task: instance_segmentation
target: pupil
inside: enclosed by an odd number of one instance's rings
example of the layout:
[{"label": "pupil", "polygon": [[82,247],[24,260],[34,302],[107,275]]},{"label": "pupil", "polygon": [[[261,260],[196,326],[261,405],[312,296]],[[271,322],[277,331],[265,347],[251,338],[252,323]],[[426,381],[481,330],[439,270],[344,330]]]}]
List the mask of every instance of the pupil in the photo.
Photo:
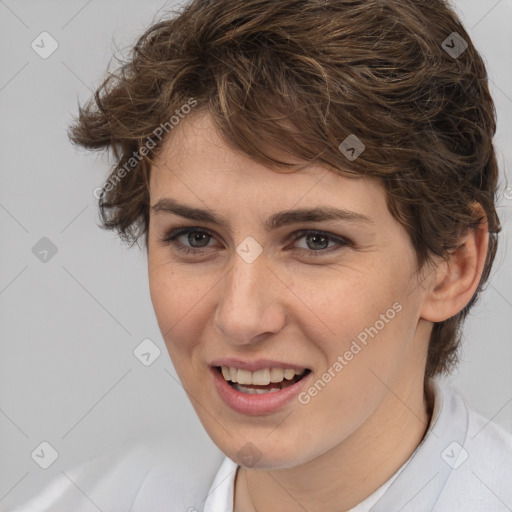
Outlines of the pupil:
[{"label": "pupil", "polygon": [[[312,234],[307,236],[307,241],[309,242],[313,240],[313,245],[312,249],[322,249],[327,248],[328,244],[328,240],[326,236],[322,235],[314,234]],[[318,240],[319,239],[323,240],[323,243],[320,243],[321,247],[316,246],[315,248],[314,246],[315,244]]]},{"label": "pupil", "polygon": [[[197,232],[192,232],[194,233],[189,233],[188,240],[191,245],[197,247],[201,247],[206,246],[208,242],[207,238],[209,235],[205,233]],[[206,242],[203,244],[201,244],[201,241]],[[195,245],[196,242],[200,243],[198,244],[200,245]]]}]

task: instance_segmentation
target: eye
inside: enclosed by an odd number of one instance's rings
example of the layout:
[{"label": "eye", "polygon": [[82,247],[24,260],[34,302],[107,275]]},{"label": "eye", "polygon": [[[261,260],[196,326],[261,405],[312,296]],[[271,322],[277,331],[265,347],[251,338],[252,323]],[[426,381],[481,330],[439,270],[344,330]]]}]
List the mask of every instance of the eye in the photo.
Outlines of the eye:
[{"label": "eye", "polygon": [[[335,249],[336,250],[342,247],[351,245],[351,242],[345,239],[324,232],[313,230],[305,230],[294,233],[295,242],[302,239],[305,239],[305,247],[299,248],[299,252],[306,252],[315,257],[327,253],[331,253],[334,245]],[[297,248],[292,248],[292,250],[297,251]]]},{"label": "eye", "polygon": [[[213,237],[213,235],[208,231],[202,228],[194,227],[185,227],[173,231],[166,236],[162,241],[167,244],[171,245],[179,251],[187,254],[205,252],[201,250],[206,248]],[[187,242],[191,246],[185,245]]]}]

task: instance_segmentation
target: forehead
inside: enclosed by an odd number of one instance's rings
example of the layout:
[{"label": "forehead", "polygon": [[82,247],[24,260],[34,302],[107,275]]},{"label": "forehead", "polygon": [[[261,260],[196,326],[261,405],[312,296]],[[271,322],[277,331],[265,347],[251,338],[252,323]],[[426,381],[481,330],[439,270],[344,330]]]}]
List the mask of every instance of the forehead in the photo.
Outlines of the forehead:
[{"label": "forehead", "polygon": [[328,204],[372,215],[381,215],[383,208],[387,210],[384,189],[376,180],[360,177],[356,178],[344,176],[324,166],[301,161],[289,154],[268,152],[273,156],[294,165],[291,169],[272,169],[256,161],[231,147],[218,132],[210,116],[203,112],[196,112],[183,119],[163,144],[159,156],[151,170],[151,205],[167,195],[185,200],[190,204],[198,206],[207,204],[211,208],[223,209],[229,205],[245,208],[274,209],[277,203],[283,208],[302,207]]}]

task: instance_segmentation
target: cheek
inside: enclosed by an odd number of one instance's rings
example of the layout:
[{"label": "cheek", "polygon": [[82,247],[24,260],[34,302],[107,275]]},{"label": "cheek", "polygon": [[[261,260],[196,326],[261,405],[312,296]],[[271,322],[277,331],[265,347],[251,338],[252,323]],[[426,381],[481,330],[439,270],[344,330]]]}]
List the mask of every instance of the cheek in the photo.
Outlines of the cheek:
[{"label": "cheek", "polygon": [[201,338],[201,333],[211,315],[209,299],[205,291],[204,280],[193,278],[190,273],[180,273],[179,268],[172,269],[170,264],[166,263],[158,265],[155,260],[149,260],[149,281],[150,295],[158,325],[170,356],[174,364],[179,364],[180,358],[190,358],[190,353],[196,346]]},{"label": "cheek", "polygon": [[172,324],[169,312],[175,311],[176,294],[169,292],[176,288],[172,274],[172,272],[167,271],[164,266],[158,263],[154,256],[150,256],[148,263],[148,276],[150,296],[154,311],[162,334],[171,328]]},{"label": "cheek", "polygon": [[355,385],[360,381],[367,381],[373,379],[369,367],[379,375],[387,375],[394,372],[403,363],[409,345],[413,339],[417,313],[409,295],[411,284],[407,273],[402,270],[401,277],[395,266],[383,266],[375,271],[368,269],[363,273],[350,274],[324,279],[308,286],[300,286],[295,281],[294,293],[308,306],[296,319],[305,338],[314,344],[322,354],[325,367],[320,371],[329,371],[338,375],[343,373],[345,382],[349,381]]},{"label": "cheek", "polygon": [[[298,299],[297,304],[303,303],[300,309],[304,311],[297,318],[305,332],[311,332],[311,340],[325,339],[330,346],[342,349],[345,344],[376,322],[380,320],[380,315],[391,309],[399,293],[387,282],[383,282],[382,275],[375,276],[366,271],[362,273],[341,275],[337,273],[312,282],[306,281],[299,283],[296,279],[293,289],[293,293]],[[389,314],[393,315],[394,311]]]},{"label": "cheek", "polygon": [[180,325],[186,318],[187,307],[189,302],[188,291],[185,287],[185,284],[168,265],[162,264],[158,264],[154,259],[149,261],[149,282],[150,296],[157,321],[163,338],[170,352],[173,347],[179,345],[178,341],[177,332]]}]

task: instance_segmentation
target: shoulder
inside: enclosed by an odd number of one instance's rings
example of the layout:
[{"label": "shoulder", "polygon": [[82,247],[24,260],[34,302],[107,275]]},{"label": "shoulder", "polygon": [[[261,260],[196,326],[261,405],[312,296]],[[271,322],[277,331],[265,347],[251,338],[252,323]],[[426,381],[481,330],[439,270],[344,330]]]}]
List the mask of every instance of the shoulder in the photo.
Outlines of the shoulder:
[{"label": "shoulder", "polygon": [[224,456],[213,444],[201,448],[201,458],[197,458],[198,450],[190,450],[186,443],[181,443],[167,436],[161,436],[149,441],[140,441],[128,447],[123,447],[85,461],[63,471],[31,499],[11,510],[11,512],[82,512],[99,509],[103,512],[145,512],[149,510],[162,510],[172,504],[174,509],[186,511],[196,509],[201,510],[212,482]]},{"label": "shoulder", "polygon": [[464,409],[467,420],[467,427],[465,439],[463,444],[449,444],[441,454],[442,461],[451,467],[451,472],[436,507],[434,511],[457,510],[462,506],[472,510],[500,512],[512,510],[512,433],[483,416],[469,407],[457,391],[445,384],[442,388],[443,394],[449,399],[456,400],[458,404],[457,408],[453,412],[459,417],[463,416]]}]

